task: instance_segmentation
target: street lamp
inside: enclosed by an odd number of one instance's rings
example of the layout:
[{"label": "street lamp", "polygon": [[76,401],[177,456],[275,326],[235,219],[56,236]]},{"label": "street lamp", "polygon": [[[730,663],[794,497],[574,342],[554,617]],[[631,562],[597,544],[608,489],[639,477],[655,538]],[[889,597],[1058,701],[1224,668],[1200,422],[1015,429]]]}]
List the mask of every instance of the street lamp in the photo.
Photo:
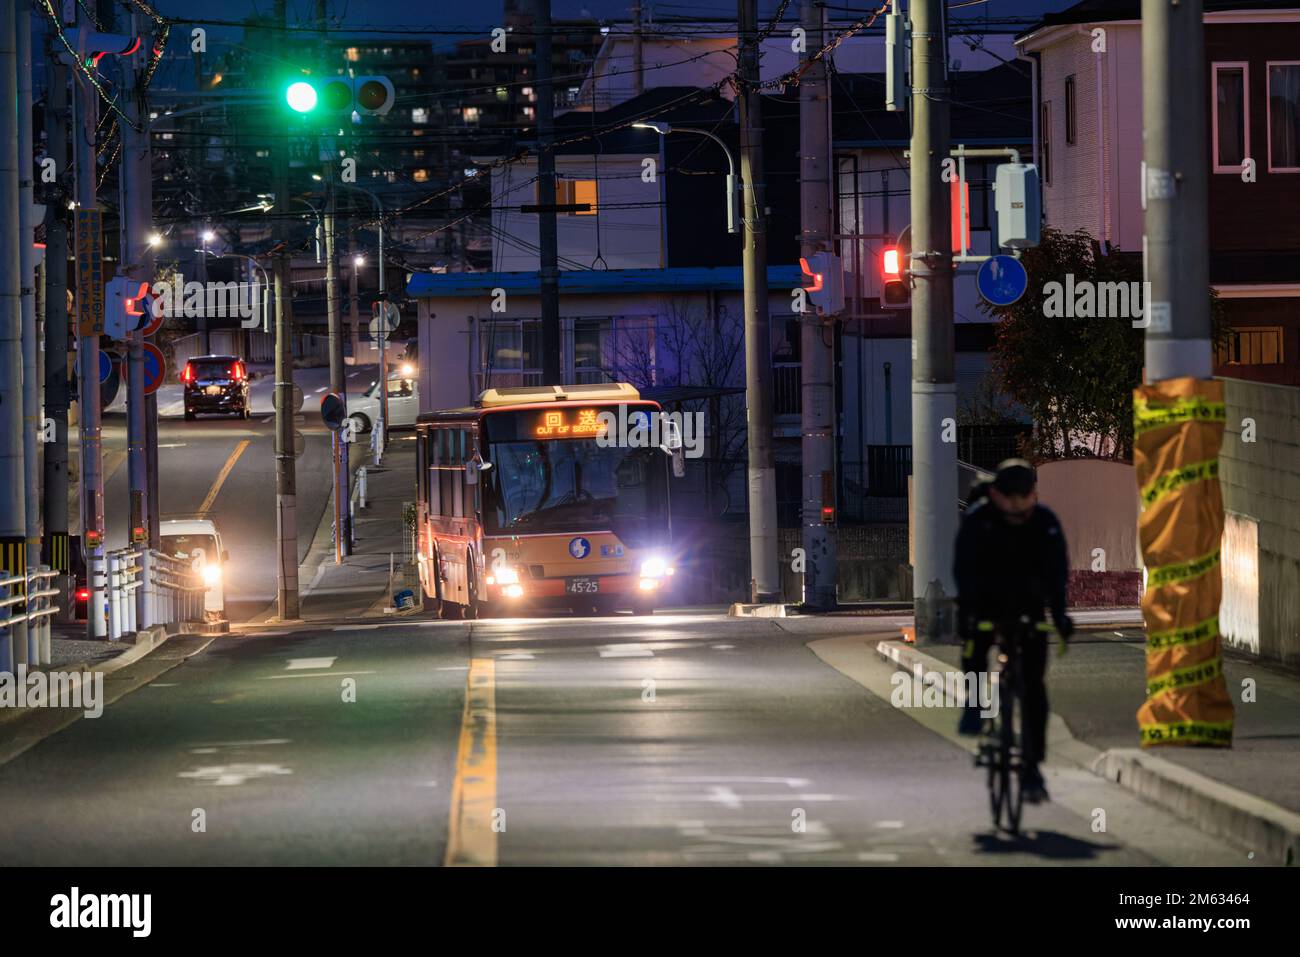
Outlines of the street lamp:
[{"label": "street lamp", "polygon": [[740,232],[740,222],[741,218],[738,214],[735,167],[732,153],[723,140],[708,130],[685,127],[676,127],[664,122],[648,120],[632,123],[633,128],[649,129],[664,137],[673,132],[692,133],[706,137],[717,143],[725,153],[728,163],[728,172],[726,178],[726,203],[728,232],[732,234]]},{"label": "street lamp", "polygon": [[379,291],[381,298],[386,290],[384,266],[384,227],[383,220],[384,212],[382,204],[378,197],[368,190],[354,184],[340,183],[343,188],[360,192],[369,197],[374,204],[379,217],[377,229],[378,233],[378,271]]},{"label": "street lamp", "polygon": [[164,242],[163,237],[158,232],[153,232],[146,238],[147,245],[151,248],[156,248]]}]

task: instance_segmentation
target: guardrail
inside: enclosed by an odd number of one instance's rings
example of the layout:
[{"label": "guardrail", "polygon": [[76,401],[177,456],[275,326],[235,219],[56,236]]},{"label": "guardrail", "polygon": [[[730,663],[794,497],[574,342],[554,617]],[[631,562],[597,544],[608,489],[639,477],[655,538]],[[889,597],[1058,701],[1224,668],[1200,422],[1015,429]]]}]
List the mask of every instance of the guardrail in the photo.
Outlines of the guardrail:
[{"label": "guardrail", "polygon": [[204,597],[208,587],[200,570],[195,568],[191,559],[179,559],[149,548],[140,553],[145,591],[140,606],[143,627],[178,622],[204,620]]},{"label": "guardrail", "polygon": [[[0,577],[0,672],[14,673],[16,663],[23,662],[34,665],[48,664],[51,659],[50,642],[51,620],[60,611],[54,600],[59,594],[58,588],[52,587],[51,580],[59,573],[43,565],[21,575]],[[24,643],[15,653],[14,640]],[[21,586],[21,590],[13,594],[14,586]]]}]

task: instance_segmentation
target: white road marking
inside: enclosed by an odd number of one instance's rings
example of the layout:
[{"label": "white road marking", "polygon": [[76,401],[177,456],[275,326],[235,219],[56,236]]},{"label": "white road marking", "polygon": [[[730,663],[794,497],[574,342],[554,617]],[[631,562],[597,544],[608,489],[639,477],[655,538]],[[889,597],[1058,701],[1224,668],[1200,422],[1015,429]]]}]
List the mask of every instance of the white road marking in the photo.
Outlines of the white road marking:
[{"label": "white road marking", "polygon": [[214,749],[226,747],[250,747],[276,745],[281,745],[290,743],[290,739],[278,738],[273,738],[269,739],[217,742],[209,742],[197,747],[207,749]]},{"label": "white road marking", "polygon": [[306,673],[288,674],[261,677],[257,680],[275,680],[297,678],[305,678],[328,677],[360,675],[368,675],[375,674],[378,672],[371,670],[364,671],[344,671],[340,672],[326,671]]},{"label": "white road marking", "polygon": [[857,856],[858,861],[863,862],[886,863],[898,862],[899,858],[899,854],[891,852],[859,852]]},{"label": "white road marking", "polygon": [[289,775],[293,773],[290,769],[274,764],[259,764],[239,763],[237,764],[200,767],[192,771],[178,773],[178,777],[192,779],[201,784],[217,786],[235,786],[260,777]]},{"label": "white road marking", "polygon": [[716,644],[711,647],[715,650],[730,650],[734,648],[734,645],[728,644]]},{"label": "white road marking", "polygon": [[645,657],[654,657],[654,651],[640,644],[626,644],[622,645],[607,645],[599,651],[600,658]]},{"label": "white road marking", "polygon": [[158,688],[163,688],[176,687],[180,683],[164,683],[154,682],[149,685],[149,687]]},{"label": "white road marking", "polygon": [[378,624],[371,624],[367,625],[334,626],[332,630],[336,632],[349,631],[355,631],[376,630],[382,626]]},{"label": "white road marking", "polygon": [[740,776],[701,776],[697,777],[675,777],[670,780],[685,783],[783,783],[793,789],[803,787],[809,784],[809,780],[802,778],[770,777]]},{"label": "white road marking", "polygon": [[754,851],[747,854],[747,859],[752,862],[761,863],[778,863],[783,860],[783,856],[780,852],[774,851]]},{"label": "white road marking", "polygon": [[513,653],[498,655],[496,656],[497,660],[521,661],[528,660],[535,660],[535,656],[527,652],[513,652]]},{"label": "white road marking", "polygon": [[187,447],[187,443],[170,443],[168,444],[159,444],[156,448],[163,449],[182,448]]},{"label": "white road marking", "polygon": [[468,666],[445,666],[434,669],[438,671],[469,671]]},{"label": "white road marking", "polygon": [[714,786],[709,789],[710,794],[708,800],[730,808],[737,809],[743,807],[743,803],[738,795],[730,788],[723,786]]},{"label": "white road marking", "polygon": [[327,388],[328,387],[322,387],[315,390],[315,394],[319,394],[325,392]]},{"label": "white road marking", "polygon": [[289,658],[286,664],[286,670],[291,670],[324,669],[332,667],[338,656],[329,656],[327,657],[297,658]]},{"label": "white road marking", "polygon": [[876,822],[875,827],[883,829],[900,829],[904,827],[904,822],[896,820],[884,820]]}]

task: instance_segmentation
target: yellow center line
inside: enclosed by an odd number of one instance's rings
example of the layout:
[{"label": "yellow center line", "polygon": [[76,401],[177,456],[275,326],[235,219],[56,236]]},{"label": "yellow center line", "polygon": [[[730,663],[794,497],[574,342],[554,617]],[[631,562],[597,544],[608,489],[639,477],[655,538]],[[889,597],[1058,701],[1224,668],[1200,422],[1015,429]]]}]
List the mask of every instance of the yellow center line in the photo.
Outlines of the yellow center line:
[{"label": "yellow center line", "polygon": [[497,754],[495,703],[495,661],[489,658],[473,658],[470,663],[458,750],[455,778],[453,782],[447,846],[444,864],[448,866],[497,866],[496,794]]},{"label": "yellow center line", "polygon": [[207,495],[199,509],[197,517],[201,518],[205,517],[215,500],[221,488],[238,459],[252,440],[245,439],[239,442],[216,477]]}]

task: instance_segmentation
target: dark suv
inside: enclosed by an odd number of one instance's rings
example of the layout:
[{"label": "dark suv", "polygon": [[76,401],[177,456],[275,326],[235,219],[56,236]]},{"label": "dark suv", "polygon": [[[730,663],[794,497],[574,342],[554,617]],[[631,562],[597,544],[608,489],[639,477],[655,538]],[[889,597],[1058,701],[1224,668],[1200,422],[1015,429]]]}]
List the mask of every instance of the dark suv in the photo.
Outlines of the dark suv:
[{"label": "dark suv", "polygon": [[184,386],[184,418],[192,421],[198,413],[234,413],[245,419],[251,418],[250,388],[248,375],[242,359],[234,356],[200,356],[189,359],[182,373],[181,380]]}]

